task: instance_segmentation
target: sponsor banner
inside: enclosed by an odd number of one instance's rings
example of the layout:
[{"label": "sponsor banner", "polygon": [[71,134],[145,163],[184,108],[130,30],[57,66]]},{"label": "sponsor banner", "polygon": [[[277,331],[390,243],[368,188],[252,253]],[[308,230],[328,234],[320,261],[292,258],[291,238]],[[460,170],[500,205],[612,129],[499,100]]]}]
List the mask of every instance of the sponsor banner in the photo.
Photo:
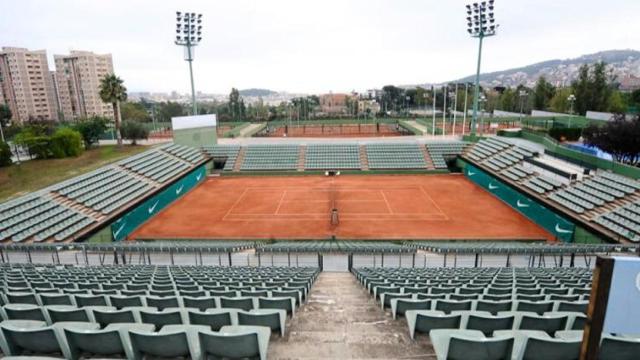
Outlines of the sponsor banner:
[{"label": "sponsor banner", "polygon": [[119,241],[124,239],[139,226],[186,193],[206,178],[206,170],[204,164],[194,170],[165,189],[161,192],[150,198],[111,224],[111,230],[114,241]]},{"label": "sponsor banner", "polygon": [[464,172],[467,178],[488,191],[537,224],[556,236],[559,239],[566,242],[572,241],[575,228],[575,224],[569,220],[542,205],[497,179],[480,169],[468,163],[467,162]]}]

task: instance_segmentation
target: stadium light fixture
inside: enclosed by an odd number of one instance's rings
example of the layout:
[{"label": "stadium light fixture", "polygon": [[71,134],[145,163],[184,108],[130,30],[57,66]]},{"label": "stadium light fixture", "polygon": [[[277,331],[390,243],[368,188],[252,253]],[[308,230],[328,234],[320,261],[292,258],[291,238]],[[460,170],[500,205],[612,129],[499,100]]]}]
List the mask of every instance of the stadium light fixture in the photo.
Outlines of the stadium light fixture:
[{"label": "stadium light fixture", "polygon": [[192,64],[194,57],[194,47],[198,45],[202,39],[202,14],[200,14],[176,11],[176,37],[175,44],[184,47],[184,60],[189,63],[189,70],[191,83],[192,101],[193,115],[197,115],[197,107]]},{"label": "stadium light fixture", "polygon": [[499,25],[495,23],[494,8],[494,0],[489,0],[466,5],[467,21],[467,32],[473,37],[479,39],[479,46],[477,62],[477,67],[475,81],[473,108],[473,113],[471,121],[471,129],[470,134],[473,138],[476,133],[475,129],[478,117],[479,85],[481,64],[482,46],[484,38],[496,35],[496,31]]}]

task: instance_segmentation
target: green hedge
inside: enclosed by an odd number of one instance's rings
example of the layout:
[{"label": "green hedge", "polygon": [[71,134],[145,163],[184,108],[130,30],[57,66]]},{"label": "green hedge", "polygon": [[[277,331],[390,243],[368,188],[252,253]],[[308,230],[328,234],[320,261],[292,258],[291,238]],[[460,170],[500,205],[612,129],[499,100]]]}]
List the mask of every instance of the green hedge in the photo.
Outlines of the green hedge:
[{"label": "green hedge", "polygon": [[234,138],[239,136],[242,130],[251,124],[252,123],[247,122],[243,122],[223,134],[223,137],[228,138]]},{"label": "green hedge", "polygon": [[11,165],[12,161],[11,156],[12,158],[12,154],[10,150],[9,145],[5,142],[0,141],[0,167],[7,166]]}]

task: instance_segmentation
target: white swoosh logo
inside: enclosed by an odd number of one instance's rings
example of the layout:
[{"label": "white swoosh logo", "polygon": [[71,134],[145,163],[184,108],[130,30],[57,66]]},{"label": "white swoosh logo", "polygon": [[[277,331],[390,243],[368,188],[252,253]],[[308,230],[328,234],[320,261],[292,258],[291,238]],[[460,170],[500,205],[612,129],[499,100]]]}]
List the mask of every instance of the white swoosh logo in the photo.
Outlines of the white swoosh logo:
[{"label": "white swoosh logo", "polygon": [[202,173],[201,173],[196,176],[196,180],[199,181],[201,179],[202,175]]},{"label": "white swoosh logo", "polygon": [[159,202],[159,201],[160,200],[156,201],[154,205],[148,208],[148,213],[151,214],[155,209]]},{"label": "white swoosh logo", "polygon": [[184,187],[184,185],[181,185],[180,187],[176,189],[176,195],[180,194],[182,191]]},{"label": "white swoosh logo", "polygon": [[491,183],[490,182],[488,186],[490,190],[493,190],[498,188],[498,186],[496,185],[494,185]]},{"label": "white swoosh logo", "polygon": [[119,234],[123,229],[126,223],[125,221],[119,228],[117,231],[113,232],[113,235],[114,239],[118,237]]},{"label": "white swoosh logo", "polygon": [[476,173],[471,171],[470,169],[467,174],[468,176],[472,176],[476,174]]},{"label": "white swoosh logo", "polygon": [[530,205],[523,203],[522,204],[520,200],[518,200],[517,203],[517,207],[522,208],[530,207]]},{"label": "white swoosh logo", "polygon": [[558,233],[573,233],[571,232],[573,231],[569,230],[562,229],[558,223],[556,223],[555,230]]}]

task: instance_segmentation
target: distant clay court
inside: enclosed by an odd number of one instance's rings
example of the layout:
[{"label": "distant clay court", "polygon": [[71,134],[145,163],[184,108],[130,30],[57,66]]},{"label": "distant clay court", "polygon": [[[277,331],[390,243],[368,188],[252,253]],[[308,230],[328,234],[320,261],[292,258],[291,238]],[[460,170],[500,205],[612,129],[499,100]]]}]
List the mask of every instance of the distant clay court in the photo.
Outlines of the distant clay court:
[{"label": "distant clay court", "polygon": [[477,239],[508,240],[553,239],[552,235],[468,180],[462,175],[424,175],[326,176],[216,177],[210,178],[139,228],[129,238],[136,239],[324,239],[334,237],[341,239]]}]

